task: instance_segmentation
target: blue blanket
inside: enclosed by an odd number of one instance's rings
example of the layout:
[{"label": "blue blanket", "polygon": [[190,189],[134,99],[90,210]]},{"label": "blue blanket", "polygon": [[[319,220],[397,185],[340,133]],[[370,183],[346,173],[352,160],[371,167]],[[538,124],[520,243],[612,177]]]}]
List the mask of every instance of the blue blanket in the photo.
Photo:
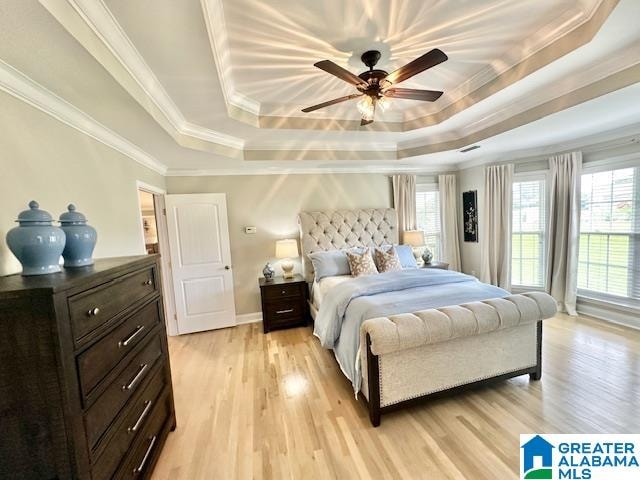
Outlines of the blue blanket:
[{"label": "blue blanket", "polygon": [[436,269],[409,269],[405,270],[355,278],[337,285],[326,293],[315,320],[314,333],[320,340],[323,347],[332,349],[343,372],[352,383],[356,392],[360,390],[360,380],[358,360],[360,337],[359,333],[361,324],[367,319],[440,307],[506,296],[510,293],[498,287],[482,283],[473,277],[456,272]]}]

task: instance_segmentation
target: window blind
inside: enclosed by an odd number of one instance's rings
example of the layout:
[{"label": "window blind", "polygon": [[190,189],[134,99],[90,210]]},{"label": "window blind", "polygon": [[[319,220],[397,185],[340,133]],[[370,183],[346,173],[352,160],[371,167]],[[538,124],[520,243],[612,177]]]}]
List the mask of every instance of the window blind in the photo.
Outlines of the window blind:
[{"label": "window blind", "polygon": [[441,259],[441,227],[440,216],[439,193],[437,185],[418,185],[416,189],[416,206],[417,228],[425,232],[425,241],[426,245],[433,254],[434,261]]},{"label": "window blind", "polygon": [[512,214],[512,284],[517,286],[544,287],[545,283],[545,235],[546,217],[545,194],[545,177],[523,181],[515,181],[513,185]]},{"label": "window blind", "polygon": [[606,300],[626,299],[635,304],[640,302],[640,167],[624,168],[584,174],[581,180],[581,212],[578,281],[579,295]]}]

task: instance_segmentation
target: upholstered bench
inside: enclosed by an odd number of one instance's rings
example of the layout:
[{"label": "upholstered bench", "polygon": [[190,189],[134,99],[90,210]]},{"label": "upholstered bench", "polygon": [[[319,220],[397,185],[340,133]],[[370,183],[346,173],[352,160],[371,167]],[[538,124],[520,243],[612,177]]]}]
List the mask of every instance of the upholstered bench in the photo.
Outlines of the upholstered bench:
[{"label": "upholstered bench", "polygon": [[550,296],[540,291],[516,295],[366,320],[361,327],[361,339],[362,393],[367,400],[371,421],[376,427],[380,422],[380,415],[419,400],[446,392],[450,393],[487,382],[527,374],[534,380],[541,379],[541,358],[542,320],[552,317],[556,314],[556,301]]}]

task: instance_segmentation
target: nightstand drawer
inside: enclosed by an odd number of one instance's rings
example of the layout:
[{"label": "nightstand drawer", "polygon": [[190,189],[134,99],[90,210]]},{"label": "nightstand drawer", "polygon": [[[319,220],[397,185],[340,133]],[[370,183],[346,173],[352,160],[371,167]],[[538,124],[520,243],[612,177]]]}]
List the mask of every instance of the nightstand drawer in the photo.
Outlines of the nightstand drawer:
[{"label": "nightstand drawer", "polygon": [[280,299],[278,298],[296,297],[301,295],[301,284],[296,283],[289,285],[285,284],[271,285],[267,285],[263,286],[263,294],[265,299],[269,300]]},{"label": "nightstand drawer", "polygon": [[276,324],[282,321],[287,321],[299,319],[302,319],[304,315],[303,300],[296,300],[294,301],[274,301],[266,303],[266,316],[270,323]]}]

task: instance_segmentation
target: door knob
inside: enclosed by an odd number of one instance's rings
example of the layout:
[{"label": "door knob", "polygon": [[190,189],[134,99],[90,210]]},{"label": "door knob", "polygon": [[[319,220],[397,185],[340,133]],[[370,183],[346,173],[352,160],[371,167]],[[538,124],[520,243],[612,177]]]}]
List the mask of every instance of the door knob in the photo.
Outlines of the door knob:
[{"label": "door knob", "polygon": [[226,270],[230,270],[231,267],[227,265],[225,265],[224,269]]}]

